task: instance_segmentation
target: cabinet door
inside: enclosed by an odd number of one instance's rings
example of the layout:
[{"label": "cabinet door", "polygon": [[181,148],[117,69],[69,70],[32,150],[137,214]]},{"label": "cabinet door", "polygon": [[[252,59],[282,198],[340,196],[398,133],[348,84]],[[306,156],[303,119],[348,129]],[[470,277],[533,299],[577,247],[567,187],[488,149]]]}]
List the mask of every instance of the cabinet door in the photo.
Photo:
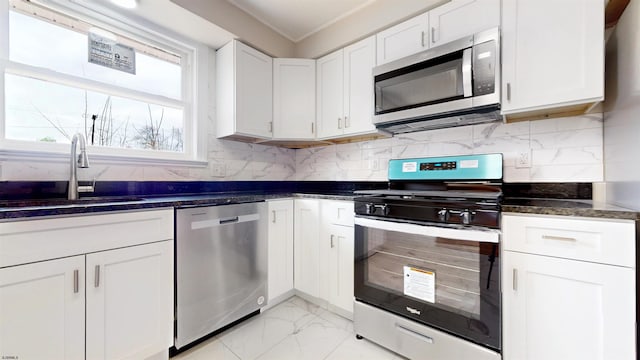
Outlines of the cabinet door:
[{"label": "cabinet door", "polygon": [[373,36],[351,45],[344,48],[344,93],[345,97],[344,102],[344,134],[359,133],[376,130],[372,122],[373,112],[373,81],[372,70],[375,65],[375,37]]},{"label": "cabinet door", "polygon": [[85,263],[84,255],[54,260],[52,260],[0,269],[0,353],[3,358],[28,359],[84,359],[85,309],[84,273]]},{"label": "cabinet door", "polygon": [[429,27],[428,20],[429,22],[428,13],[420,15],[376,34],[377,52],[377,66],[409,55],[410,55],[429,48],[429,34],[427,30]]},{"label": "cabinet door", "polygon": [[269,218],[268,233],[268,290],[269,302],[272,306],[271,300],[293,289],[294,285],[294,256],[293,252],[294,246],[294,225],[293,200],[268,201]]},{"label": "cabinet door", "polygon": [[604,85],[604,4],[602,0],[566,1],[544,0],[503,0],[502,15],[502,67],[502,112],[505,114],[599,101],[603,98]]},{"label": "cabinet door", "polygon": [[305,59],[274,59],[274,105],[273,134],[276,139],[311,139],[315,138],[314,129],[315,123],[316,79],[315,60]]},{"label": "cabinet door", "polygon": [[354,228],[349,226],[331,225],[329,241],[330,251],[328,271],[329,277],[328,287],[329,303],[345,311],[349,314],[353,314],[354,286]]},{"label": "cabinet door", "polygon": [[452,0],[452,1],[433,9],[429,13],[429,18],[431,47],[436,46],[495,27],[500,26],[500,0]]},{"label": "cabinet door", "polygon": [[273,69],[272,58],[248,46],[236,41],[235,58],[235,110],[236,132],[247,135],[266,137],[271,137],[271,128],[273,102],[272,73]]},{"label": "cabinet door", "polygon": [[316,66],[317,70],[317,102],[316,100],[317,112],[316,119],[318,127],[318,138],[334,137],[343,133],[343,118],[344,114],[343,103],[344,99],[343,90],[344,69],[343,60],[343,48],[337,51],[317,60]]},{"label": "cabinet door", "polygon": [[173,343],[173,240],[95,253],[87,255],[86,328],[86,359],[143,359],[168,349]]},{"label": "cabinet door", "polygon": [[314,297],[319,297],[319,263],[320,259],[319,250],[320,250],[319,243],[319,200],[313,199],[295,199],[294,253],[294,270],[295,274],[294,281],[296,289]]},{"label": "cabinet door", "polygon": [[503,355],[505,360],[546,359],[570,360],[599,359],[635,359],[635,269],[514,252],[504,251],[503,274]]}]

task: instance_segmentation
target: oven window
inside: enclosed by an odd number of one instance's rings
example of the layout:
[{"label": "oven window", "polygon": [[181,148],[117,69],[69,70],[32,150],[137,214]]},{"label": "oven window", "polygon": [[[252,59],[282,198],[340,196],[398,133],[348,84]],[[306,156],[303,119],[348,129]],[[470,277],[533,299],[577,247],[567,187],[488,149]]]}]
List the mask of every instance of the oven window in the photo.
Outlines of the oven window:
[{"label": "oven window", "polygon": [[410,298],[416,301],[440,308],[448,312],[460,314],[467,318],[481,320],[482,287],[492,286],[496,289],[499,273],[496,265],[493,270],[497,249],[496,244],[412,234],[372,228],[363,228],[366,248],[366,255],[364,277],[365,286],[376,288],[384,292]]}]

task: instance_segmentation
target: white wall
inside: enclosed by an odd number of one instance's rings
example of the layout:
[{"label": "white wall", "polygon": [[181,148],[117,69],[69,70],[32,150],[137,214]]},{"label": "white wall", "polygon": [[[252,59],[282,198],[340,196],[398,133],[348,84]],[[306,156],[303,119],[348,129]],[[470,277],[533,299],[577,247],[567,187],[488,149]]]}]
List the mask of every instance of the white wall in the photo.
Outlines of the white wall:
[{"label": "white wall", "polygon": [[622,16],[607,46],[606,69],[606,94],[604,119],[604,147],[606,192],[607,202],[640,211],[640,163],[638,159],[640,152],[640,1],[631,1]]}]

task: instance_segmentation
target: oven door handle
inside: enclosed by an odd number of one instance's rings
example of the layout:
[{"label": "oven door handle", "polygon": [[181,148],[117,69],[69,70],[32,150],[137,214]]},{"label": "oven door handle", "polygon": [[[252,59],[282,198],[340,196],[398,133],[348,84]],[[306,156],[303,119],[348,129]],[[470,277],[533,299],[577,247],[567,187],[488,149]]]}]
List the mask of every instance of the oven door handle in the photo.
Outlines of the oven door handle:
[{"label": "oven door handle", "polygon": [[450,239],[471,241],[478,242],[499,243],[501,231],[494,229],[485,229],[481,230],[473,228],[457,228],[423,225],[390,221],[377,220],[356,216],[355,220],[355,224],[363,227],[396,232],[425,236],[449,238]]}]

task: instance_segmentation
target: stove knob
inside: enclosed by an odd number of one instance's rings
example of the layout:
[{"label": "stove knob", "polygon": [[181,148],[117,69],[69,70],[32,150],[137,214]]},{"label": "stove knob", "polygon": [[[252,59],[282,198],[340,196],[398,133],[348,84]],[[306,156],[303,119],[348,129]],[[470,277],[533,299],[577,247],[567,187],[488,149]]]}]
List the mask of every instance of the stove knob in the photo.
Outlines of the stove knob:
[{"label": "stove knob", "polygon": [[373,214],[375,212],[375,208],[373,204],[369,203],[367,204],[365,204],[365,213],[368,214]]},{"label": "stove knob", "polygon": [[383,215],[388,215],[390,210],[388,205],[386,204],[385,204],[381,206],[382,214]]},{"label": "stove knob", "polygon": [[446,209],[442,209],[438,211],[438,217],[441,222],[447,222],[449,218],[449,211]]},{"label": "stove knob", "polygon": [[466,209],[463,211],[461,211],[459,216],[461,217],[462,221],[463,224],[468,225],[472,219],[475,212],[472,212]]}]

